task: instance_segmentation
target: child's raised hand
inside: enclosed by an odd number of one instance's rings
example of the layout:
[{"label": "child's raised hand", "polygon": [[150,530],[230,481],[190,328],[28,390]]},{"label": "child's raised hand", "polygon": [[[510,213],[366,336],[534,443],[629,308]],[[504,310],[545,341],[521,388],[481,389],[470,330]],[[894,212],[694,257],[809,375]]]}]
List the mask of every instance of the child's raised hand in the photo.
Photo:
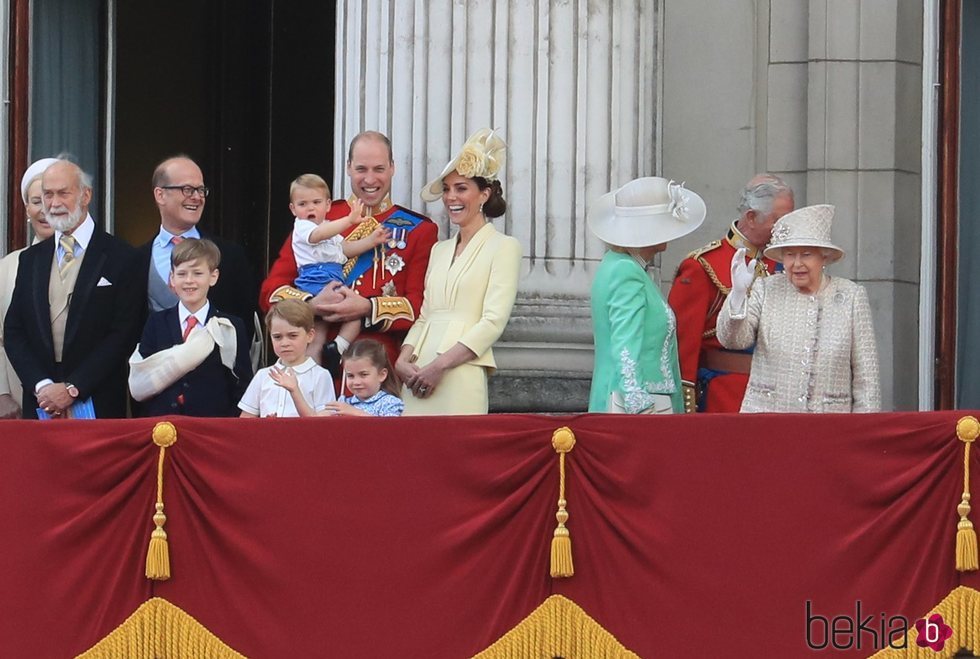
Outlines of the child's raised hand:
[{"label": "child's raised hand", "polygon": [[281,386],[288,391],[292,393],[298,388],[298,381],[294,371],[288,367],[280,369],[274,365],[270,370],[270,377],[277,385]]},{"label": "child's raised hand", "polygon": [[371,244],[375,246],[381,245],[387,242],[391,236],[391,231],[383,226],[380,226],[372,232],[368,238]]},{"label": "child's raised hand", "polygon": [[362,215],[364,207],[360,199],[355,197],[353,201],[350,204],[351,210],[347,220],[353,225],[362,223],[367,218]]}]

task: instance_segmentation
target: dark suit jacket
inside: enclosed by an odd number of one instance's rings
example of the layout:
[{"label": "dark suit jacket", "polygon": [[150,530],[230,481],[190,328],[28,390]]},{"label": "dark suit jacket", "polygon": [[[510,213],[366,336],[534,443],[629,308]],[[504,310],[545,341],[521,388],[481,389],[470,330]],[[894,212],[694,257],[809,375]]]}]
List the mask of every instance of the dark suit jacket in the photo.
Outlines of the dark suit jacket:
[{"label": "dark suit jacket", "polygon": [[[214,316],[229,318],[236,329],[237,349],[234,374],[222,364],[218,347],[196,368],[159,394],[139,404],[138,416],[161,416],[171,414],[208,417],[239,416],[238,405],[252,377],[248,343],[242,321],[236,317],[216,310],[212,301],[208,314],[208,319]],[[153,313],[148,318],[139,345],[140,353],[144,358],[183,342],[177,306]]]},{"label": "dark suit jacket", "polygon": [[[243,248],[237,244],[199,230],[202,237],[214,241],[221,253],[218,283],[208,291],[211,304],[224,312],[240,319],[244,324],[248,340],[253,336],[253,315],[256,310],[256,303],[258,291],[252,267]],[[143,321],[149,315],[148,291],[150,266],[153,240],[139,247],[141,264],[140,276],[143,299]]]},{"label": "dark suit jacket", "polygon": [[[32,387],[44,378],[75,384],[82,399],[92,397],[97,418],[126,417],[128,358],[134,349],[140,326],[139,260],[137,251],[121,240],[103,231],[97,226],[82,260],[67,315],[62,363],[55,364],[48,291],[55,246],[54,239],[50,238],[27,249],[21,255],[14,291],[5,323],[4,341],[8,357],[24,385],[23,410],[24,418],[36,418],[37,401]],[[111,285],[97,286],[103,279]]]}]

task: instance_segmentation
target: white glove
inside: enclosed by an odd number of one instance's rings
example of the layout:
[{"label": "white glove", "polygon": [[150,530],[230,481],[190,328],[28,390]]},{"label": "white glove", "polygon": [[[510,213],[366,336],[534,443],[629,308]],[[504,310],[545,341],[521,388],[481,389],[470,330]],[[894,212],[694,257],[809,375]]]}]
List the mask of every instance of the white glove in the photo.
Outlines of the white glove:
[{"label": "white glove", "polygon": [[757,260],[753,259],[746,263],[745,258],[748,250],[744,247],[737,250],[731,262],[731,278],[732,284],[729,299],[732,310],[736,312],[742,308],[747,298],[748,292],[756,277],[756,268]]}]

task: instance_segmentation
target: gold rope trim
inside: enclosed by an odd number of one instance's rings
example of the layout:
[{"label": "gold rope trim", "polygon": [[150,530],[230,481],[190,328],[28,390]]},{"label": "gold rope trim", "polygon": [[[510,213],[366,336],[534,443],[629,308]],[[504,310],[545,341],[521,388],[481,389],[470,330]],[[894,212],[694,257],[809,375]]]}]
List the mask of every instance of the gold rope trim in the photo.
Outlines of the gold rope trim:
[{"label": "gold rope trim", "polygon": [[77,659],[180,659],[190,657],[198,659],[244,659],[244,656],[233,650],[191,616],[176,606],[161,598],[152,598],[144,603],[117,628],[85,653],[78,655]]},{"label": "gold rope trim", "polygon": [[956,433],[959,440],[963,442],[964,449],[963,468],[963,477],[964,481],[962,499],[957,508],[960,519],[957,525],[956,542],[956,569],[961,572],[978,570],[978,559],[977,536],[973,524],[967,517],[971,511],[970,500],[969,466],[970,462],[970,446],[980,434],[980,422],[972,416],[964,416],[956,423]]},{"label": "gold rope trim", "polygon": [[705,271],[709,278],[719,291],[721,291],[723,295],[729,295],[731,291],[730,287],[726,286],[721,282],[714,269],[708,261],[702,257],[698,256],[696,260],[700,263],[702,267]]},{"label": "gold rope trim", "polygon": [[520,623],[485,650],[477,655],[473,659],[526,659],[532,657],[563,657],[572,658],[585,657],[597,659],[638,659],[638,655],[630,651],[574,602],[560,595],[552,595]]},{"label": "gold rope trim", "polygon": [[[361,239],[369,235],[381,225],[374,217],[368,215],[362,223],[358,224],[354,230],[343,240],[347,241],[352,241]],[[356,264],[358,257],[352,257],[347,260],[344,265],[342,271],[344,278],[348,277]]]},{"label": "gold rope trim", "polygon": [[965,586],[959,586],[952,591],[939,605],[923,616],[927,618],[936,612],[943,617],[943,622],[951,627],[952,635],[946,642],[943,650],[937,652],[928,647],[921,647],[916,644],[918,633],[914,626],[914,620],[909,621],[909,630],[906,636],[906,648],[886,648],[872,655],[871,659],[952,659],[962,648],[974,653],[980,639],[980,592]]},{"label": "gold rope trim", "polygon": [[163,495],[163,474],[166,448],[173,445],[177,439],[176,429],[171,422],[158,422],[153,430],[152,437],[153,441],[159,448],[157,476],[157,495],[153,520],[155,528],[152,532],[146,559],[145,575],[150,580],[168,580],[171,575],[167,534],[163,527],[167,520],[164,510]]},{"label": "gold rope trim", "polygon": [[553,535],[551,547],[551,560],[550,573],[553,578],[561,578],[574,576],[574,572],[570,534],[565,524],[568,520],[569,515],[566,509],[567,503],[565,496],[565,456],[575,445],[575,436],[569,427],[562,427],[554,431],[552,439],[552,446],[559,455],[559,472],[560,470],[558,509],[556,516],[558,523]]}]

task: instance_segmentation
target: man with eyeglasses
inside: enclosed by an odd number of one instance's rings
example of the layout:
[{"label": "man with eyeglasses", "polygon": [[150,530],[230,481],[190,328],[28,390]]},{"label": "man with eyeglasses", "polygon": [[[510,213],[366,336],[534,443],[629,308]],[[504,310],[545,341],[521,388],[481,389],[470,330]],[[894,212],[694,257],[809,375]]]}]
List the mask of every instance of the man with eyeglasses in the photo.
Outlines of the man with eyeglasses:
[{"label": "man with eyeglasses", "polygon": [[256,294],[255,278],[244,249],[239,245],[201,231],[198,227],[210,190],[205,186],[201,169],[193,160],[183,154],[164,160],[155,168],[152,179],[152,190],[161,218],[160,230],[154,239],[140,248],[146,277],[147,304],[143,314],[176,306],[179,300],[169,286],[170,258],[175,245],[187,238],[208,238],[218,246],[221,256],[218,281],[209,293],[209,299],[215,307],[242,320],[245,324],[248,337],[252,339]]}]

